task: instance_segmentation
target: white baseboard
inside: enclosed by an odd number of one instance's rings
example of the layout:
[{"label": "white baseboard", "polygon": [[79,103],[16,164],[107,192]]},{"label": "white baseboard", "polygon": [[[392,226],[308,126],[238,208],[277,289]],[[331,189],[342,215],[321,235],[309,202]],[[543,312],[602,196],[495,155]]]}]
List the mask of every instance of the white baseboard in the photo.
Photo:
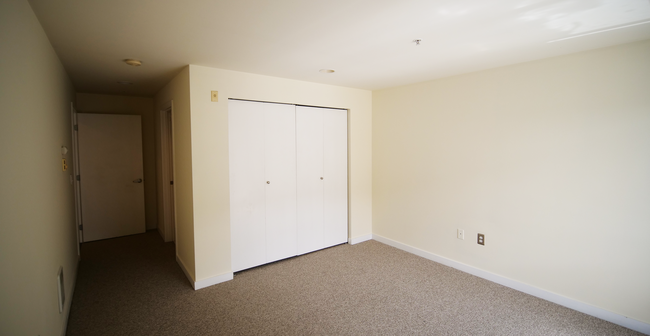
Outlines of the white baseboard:
[{"label": "white baseboard", "polygon": [[650,335],[650,324],[645,323],[595,306],[551,292],[505,277],[471,266],[413,247],[373,233],[372,239],[419,256],[465,272],[505,286],[534,296],[569,308],[625,327],[642,333]]},{"label": "white baseboard", "polygon": [[194,286],[194,289],[197,290],[214,285],[227,281],[232,280],[234,275],[231,271],[230,273],[227,273],[216,276],[201,280],[197,281]]},{"label": "white baseboard", "polygon": [[198,290],[204,288],[223,282],[227,281],[232,280],[234,275],[232,272],[196,281],[190,275],[183,261],[182,261],[177,254],[176,258],[177,262],[190,282],[194,290]]},{"label": "white baseboard", "polygon": [[373,239],[373,235],[371,234],[367,234],[369,235],[365,235],[349,239],[349,244],[353,245],[356,244]]}]

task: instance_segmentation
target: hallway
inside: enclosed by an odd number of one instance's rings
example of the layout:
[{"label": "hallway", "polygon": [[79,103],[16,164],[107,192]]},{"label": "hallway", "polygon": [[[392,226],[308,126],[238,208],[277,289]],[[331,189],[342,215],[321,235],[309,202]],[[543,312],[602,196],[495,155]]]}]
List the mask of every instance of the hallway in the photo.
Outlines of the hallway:
[{"label": "hallway", "polygon": [[150,230],[143,234],[129,236],[81,244],[81,261],[69,319],[67,335],[157,335],[170,321],[166,321],[162,318],[173,311],[183,302],[182,298],[195,293],[184,274],[177,264],[174,257],[175,249],[173,243],[164,243],[156,230]]}]

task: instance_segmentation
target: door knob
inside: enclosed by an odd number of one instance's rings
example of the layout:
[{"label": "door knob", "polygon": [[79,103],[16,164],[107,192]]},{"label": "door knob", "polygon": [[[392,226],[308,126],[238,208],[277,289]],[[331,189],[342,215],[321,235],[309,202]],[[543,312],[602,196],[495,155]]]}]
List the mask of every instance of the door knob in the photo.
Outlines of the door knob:
[{"label": "door knob", "polygon": [[132,181],[134,182],[132,183],[141,183],[144,181],[142,180],[144,179],[140,178]]},{"label": "door knob", "polygon": [[320,177],[320,180],[323,180],[323,177]]},{"label": "door knob", "polygon": [[266,181],[267,184],[270,184],[270,181]]}]

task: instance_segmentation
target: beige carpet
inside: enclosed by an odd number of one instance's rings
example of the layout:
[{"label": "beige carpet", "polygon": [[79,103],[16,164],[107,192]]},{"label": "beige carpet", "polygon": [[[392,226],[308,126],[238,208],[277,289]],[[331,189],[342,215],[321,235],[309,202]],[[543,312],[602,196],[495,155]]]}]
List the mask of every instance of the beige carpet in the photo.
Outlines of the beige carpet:
[{"label": "beige carpet", "polygon": [[173,243],[163,243],[156,231],[144,234],[82,244],[82,257],[68,325],[68,335],[642,335],[633,331],[496,284],[373,241],[351,246],[346,244],[237,273],[234,280],[197,291],[193,290],[175,260]]}]

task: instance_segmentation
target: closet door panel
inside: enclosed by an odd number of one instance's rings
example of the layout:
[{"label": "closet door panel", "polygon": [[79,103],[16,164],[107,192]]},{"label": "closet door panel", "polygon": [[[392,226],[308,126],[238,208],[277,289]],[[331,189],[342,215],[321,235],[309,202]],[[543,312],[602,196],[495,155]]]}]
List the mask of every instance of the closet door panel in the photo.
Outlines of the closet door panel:
[{"label": "closet door panel", "polygon": [[323,109],[297,106],[296,111],[296,133],[297,155],[297,234],[298,254],[303,254],[323,248],[323,180],[320,179],[323,175]]},{"label": "closet door panel", "polygon": [[324,127],[324,236],[324,245],[326,247],[347,242],[348,232],[348,182],[347,159],[348,155],[347,132],[347,110],[329,109],[323,113]]},{"label": "closet door panel", "polygon": [[264,104],[265,108],[264,115],[264,163],[265,175],[264,186],[266,190],[266,261],[270,262],[297,255],[296,212],[296,149],[295,126],[295,106],[280,104]]},{"label": "closet door panel", "polygon": [[260,104],[230,100],[229,105],[229,154],[231,239],[232,267],[234,272],[266,263],[265,194],[264,157],[264,111]]}]

